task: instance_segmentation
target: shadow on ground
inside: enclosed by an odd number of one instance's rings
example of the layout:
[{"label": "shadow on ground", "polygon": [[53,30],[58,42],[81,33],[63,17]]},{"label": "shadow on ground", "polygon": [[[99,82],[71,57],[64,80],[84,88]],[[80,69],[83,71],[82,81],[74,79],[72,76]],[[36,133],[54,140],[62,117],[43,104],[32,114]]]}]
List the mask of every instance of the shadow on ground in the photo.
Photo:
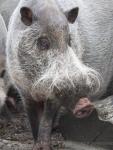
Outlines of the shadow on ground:
[{"label": "shadow on ground", "polygon": [[[68,114],[62,118],[61,123],[61,129],[64,136],[67,141],[70,141],[83,143],[87,145],[91,145],[98,146],[107,150],[113,150],[113,126],[112,124],[100,121],[98,119],[96,112],[94,112],[89,118],[81,119],[77,119],[70,114]],[[93,150],[93,148],[90,149]]]}]

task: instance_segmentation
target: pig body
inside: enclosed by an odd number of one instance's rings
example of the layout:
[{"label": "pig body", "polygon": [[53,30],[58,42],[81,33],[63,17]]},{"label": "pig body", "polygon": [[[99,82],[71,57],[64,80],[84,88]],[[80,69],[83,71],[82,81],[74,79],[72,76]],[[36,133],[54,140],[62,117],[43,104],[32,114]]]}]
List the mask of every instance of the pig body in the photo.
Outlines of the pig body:
[{"label": "pig body", "polygon": [[62,105],[72,110],[80,97],[85,96],[93,95],[99,90],[100,86],[100,78],[98,72],[87,66],[83,64],[76,51],[70,44],[70,38],[69,23],[72,24],[74,23],[77,17],[78,13],[78,8],[75,7],[74,9],[64,12],[60,8],[55,0],[46,0],[38,1],[40,0],[31,1],[21,0],[18,5],[10,19],[8,31],[6,52],[7,54],[7,69],[12,82],[19,90],[28,113],[29,118],[35,143],[34,150],[42,149],[45,150],[50,150],[51,145],[50,138],[51,133],[54,120],[58,110]]},{"label": "pig body", "polygon": [[[112,57],[112,44],[110,44],[112,40],[112,11],[113,13],[112,7],[109,7],[112,5],[112,1],[106,2],[106,4],[104,0],[98,1],[91,1],[85,0],[85,2],[81,0],[71,0],[73,1],[66,0],[68,1],[62,0],[57,0],[58,3],[64,12],[74,7],[79,7],[79,15],[75,23],[76,24],[70,25],[71,30],[73,31],[72,36],[76,37],[76,39],[73,44],[78,56],[83,58],[83,62],[91,66],[98,71],[101,75],[104,81],[104,86],[101,87],[104,89],[102,89],[97,98],[97,94],[95,97],[97,99],[103,96],[106,92],[111,83],[112,79],[112,61],[110,61],[110,57]],[[3,13],[6,6],[2,1],[2,4],[1,13]],[[9,13],[9,11],[7,12],[6,10],[7,14],[6,15],[2,15],[6,18]],[[13,5],[12,7],[11,5],[10,10],[14,9]],[[18,3],[18,0],[15,3],[15,7]],[[108,66],[107,62],[111,62]],[[107,53],[108,55],[105,54]]]},{"label": "pig body", "polygon": [[[106,98],[105,100],[107,103],[107,99],[112,102],[113,99],[112,92],[106,95],[109,87],[112,88],[113,67],[113,62],[112,58],[113,54],[113,45],[112,41],[113,29],[113,10],[111,6],[113,3],[112,1],[106,2],[104,0],[96,1],[83,0],[73,1],[68,1],[58,0],[58,4],[61,9],[59,9],[54,1],[48,1],[48,4],[44,1],[38,3],[36,1],[32,2],[21,1],[15,11],[10,20],[8,37],[7,46],[7,65],[10,76],[12,81],[17,87],[19,89],[22,96],[27,107],[30,118],[31,125],[33,129],[38,132],[36,127],[39,127],[39,142],[45,137],[42,134],[43,130],[41,127],[45,128],[43,124],[47,124],[51,125],[51,121],[50,116],[53,117],[48,110],[48,105],[51,112],[55,111],[50,107],[51,103],[58,107],[57,108],[65,103],[65,106],[72,104],[74,104],[74,101],[68,101],[70,98],[75,99],[77,91],[81,96],[89,96],[93,100],[97,100]],[[53,48],[45,51],[39,49],[40,42],[38,40],[42,33],[50,35],[50,30],[53,34],[53,40],[55,37],[55,41]],[[20,10],[24,6],[29,7],[35,14],[35,21],[31,26],[27,26],[23,23],[21,19]],[[76,22],[72,24],[69,24],[69,32],[67,26],[66,19],[63,15],[62,10],[64,13],[68,10],[72,9],[72,6],[79,7],[79,15]],[[40,120],[40,115],[39,117],[35,116],[37,112],[37,108],[41,114],[42,108],[47,108],[44,111],[44,116],[42,117],[40,125],[37,120],[34,126],[32,124],[36,119]],[[99,93],[95,94],[95,90],[99,88],[99,79],[98,75],[95,71],[99,72],[103,80]],[[51,129],[47,128],[45,133],[47,138],[51,131]],[[66,39],[70,34],[71,44],[67,46],[68,38]],[[34,3],[37,4],[38,11],[35,10]],[[34,137],[36,141],[37,134],[33,131]],[[50,18],[53,14],[55,20]],[[53,12],[57,12],[57,17]],[[55,11],[46,11],[49,9]],[[63,32],[61,34],[57,32],[57,31]],[[111,120],[109,117],[106,121]],[[62,30],[61,26],[65,27]],[[48,41],[46,45],[48,48]],[[43,100],[44,104],[41,104]],[[40,137],[44,137],[41,140]],[[58,109],[53,109],[56,111]],[[71,91],[71,94],[68,93]],[[57,25],[61,25],[60,27]],[[46,13],[48,16],[47,18]],[[90,69],[93,68],[94,70]]]},{"label": "pig body", "polygon": [[[7,67],[11,78],[15,85],[20,86],[26,91],[30,93],[37,102],[37,97],[46,99],[54,95],[54,88],[59,91],[69,89],[69,90],[73,88],[75,91],[78,90],[77,86],[80,88],[84,87],[89,92],[95,93],[98,89],[99,85],[99,77],[97,72],[90,68],[84,65],[73,50],[68,44],[69,40],[68,29],[68,23],[66,22],[66,18],[62,13],[60,9],[58,9],[57,4],[52,1],[47,3],[46,1],[42,2],[34,2],[30,1],[29,3],[25,1],[20,1],[19,5],[14,12],[12,16],[9,24],[9,28],[7,44]],[[32,26],[25,26],[21,20],[20,11],[21,7],[24,6],[31,7],[31,9],[35,9],[34,7],[34,3],[38,3],[36,6],[40,8],[37,13],[38,14],[34,14],[37,19]],[[46,32],[49,32],[46,34],[53,36],[54,45],[47,51],[42,50],[36,45],[40,44],[40,36],[45,37]],[[51,19],[51,15],[55,15],[56,19]],[[52,8],[55,12],[54,14],[50,13]],[[60,38],[56,44],[54,40],[57,39]],[[56,13],[58,13],[59,18],[58,19]],[[47,10],[44,13],[43,10]],[[37,21],[39,17],[39,22]],[[35,34],[36,30],[38,32]],[[16,64],[12,67],[12,66],[13,64]],[[48,13],[48,16],[45,14]],[[53,31],[53,35],[51,34]],[[46,43],[49,44],[51,43]],[[84,89],[79,89],[82,90]]]}]

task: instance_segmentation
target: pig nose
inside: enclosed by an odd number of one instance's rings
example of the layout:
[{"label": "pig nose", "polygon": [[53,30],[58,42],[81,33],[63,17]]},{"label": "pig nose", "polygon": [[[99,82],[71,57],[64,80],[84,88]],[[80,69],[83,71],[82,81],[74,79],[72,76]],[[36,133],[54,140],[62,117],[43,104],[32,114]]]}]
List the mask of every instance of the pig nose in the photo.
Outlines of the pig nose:
[{"label": "pig nose", "polygon": [[93,111],[94,110],[94,106],[90,101],[88,98],[81,98],[76,105],[73,111],[73,114],[78,118],[84,118],[90,116],[90,115]]}]

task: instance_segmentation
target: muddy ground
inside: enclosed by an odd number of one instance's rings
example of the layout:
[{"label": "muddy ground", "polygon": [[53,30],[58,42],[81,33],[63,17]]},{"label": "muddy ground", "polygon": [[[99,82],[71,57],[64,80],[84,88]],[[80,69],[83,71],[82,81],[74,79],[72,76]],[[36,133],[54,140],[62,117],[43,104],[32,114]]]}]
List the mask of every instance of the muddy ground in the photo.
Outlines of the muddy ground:
[{"label": "muddy ground", "polygon": [[[71,114],[67,114],[63,117],[61,118],[60,125],[60,130],[61,130],[66,142],[65,145],[65,150],[113,150],[113,125],[103,122],[99,121],[95,111],[89,118],[84,119],[80,120],[81,119],[77,119]],[[0,150],[31,150],[32,148],[33,143],[32,136],[30,130],[30,126],[27,117],[26,113],[23,108],[23,105],[19,101],[17,105],[18,109],[12,111],[12,118],[6,117],[7,115],[3,113],[2,113],[0,121]]]}]

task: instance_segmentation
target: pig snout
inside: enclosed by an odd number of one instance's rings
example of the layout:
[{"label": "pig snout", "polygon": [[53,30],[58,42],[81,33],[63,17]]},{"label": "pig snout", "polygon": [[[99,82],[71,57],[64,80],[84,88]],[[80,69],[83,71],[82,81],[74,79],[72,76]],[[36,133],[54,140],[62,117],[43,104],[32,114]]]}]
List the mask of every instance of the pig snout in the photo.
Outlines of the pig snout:
[{"label": "pig snout", "polygon": [[89,117],[94,110],[94,106],[92,102],[91,104],[91,101],[87,98],[83,98],[79,99],[79,100],[75,106],[75,108],[73,110],[73,114],[74,114],[76,118],[82,118],[80,119],[87,117]]},{"label": "pig snout", "polygon": [[[40,77],[39,79],[35,80],[32,90],[34,91],[35,90],[40,91],[40,95],[41,93],[44,94],[51,95],[51,93],[57,94],[56,93],[56,91],[60,94],[59,95],[66,97],[67,94],[68,96],[71,90],[71,94],[70,97],[74,95],[74,96],[78,95],[80,97],[86,97],[91,94],[95,94],[100,89],[100,85],[101,79],[98,73],[94,70],[86,66],[78,59],[76,55],[70,47],[68,47],[68,50],[64,53],[59,55],[53,59],[52,57],[51,60],[48,64],[48,66],[46,70]],[[58,89],[56,90],[54,89]]]}]

